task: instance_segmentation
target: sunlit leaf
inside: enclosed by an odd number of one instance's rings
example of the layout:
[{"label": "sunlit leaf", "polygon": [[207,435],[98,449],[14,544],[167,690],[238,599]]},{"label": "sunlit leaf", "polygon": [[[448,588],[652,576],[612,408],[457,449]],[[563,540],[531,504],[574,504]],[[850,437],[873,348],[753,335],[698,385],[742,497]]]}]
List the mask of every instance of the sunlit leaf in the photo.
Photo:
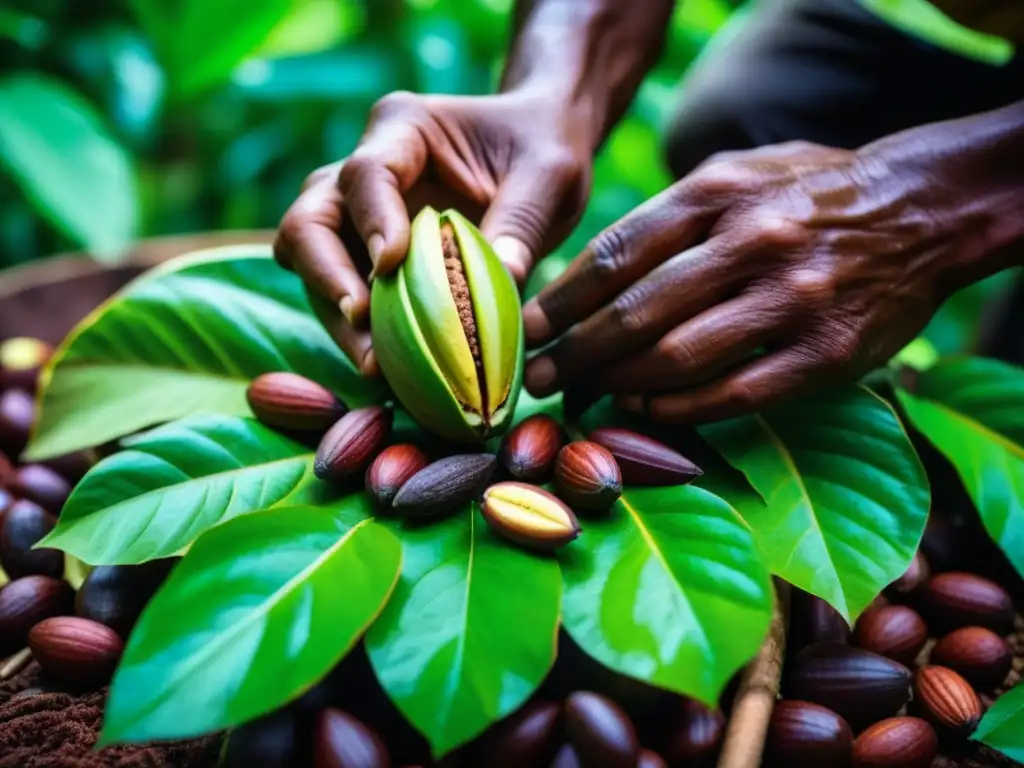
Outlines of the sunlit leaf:
[{"label": "sunlit leaf", "polygon": [[983,743],[992,748],[1019,762],[1024,762],[1024,684],[1019,684],[998,698],[986,712],[972,738]]},{"label": "sunlit leaf", "polygon": [[565,580],[563,623],[576,643],[603,664],[623,674],[714,705],[731,676],[756,653],[769,627],[773,601],[768,572],[759,559],[750,529],[727,503],[707,491],[691,486],[662,488],[628,488],[607,517],[581,519],[584,533],[559,556]]},{"label": "sunlit leaf", "polygon": [[143,742],[156,739],[185,738],[229,728],[279,708],[318,682],[350,649],[386,604],[401,570],[401,546],[392,534],[371,520],[351,526],[338,514],[312,507],[286,507],[236,518],[201,537],[148,605],[132,633],[109,693],[101,742]]},{"label": "sunlit leaf", "polygon": [[26,73],[10,76],[0,81],[0,160],[40,211],[55,225],[99,258],[117,257],[134,235],[137,222],[136,177],[128,154],[111,136],[94,107],[80,95],[58,80],[43,75]]},{"label": "sunlit leaf", "polygon": [[773,572],[791,583],[830,602],[846,618],[852,622],[886,585],[904,573],[921,539],[929,507],[930,492],[924,470],[898,418],[888,404],[863,387],[850,387],[751,416],[711,425],[700,431],[729,462],[742,471],[767,503],[765,507],[752,504],[742,509]]},{"label": "sunlit leaf", "polygon": [[977,509],[987,530],[1020,573],[1024,575],[1024,369],[994,360],[979,358],[946,359],[916,377],[915,395],[900,389],[898,398],[910,421],[954,466]]},{"label": "sunlit leaf", "polygon": [[314,459],[311,449],[282,436],[252,420],[237,417],[213,415],[196,417],[171,423],[130,441],[126,449],[98,463],[76,487],[63,509],[57,526],[39,545],[62,549],[93,565],[135,564],[179,553],[208,528],[244,513],[270,508],[287,498],[290,503],[303,503],[293,495]]},{"label": "sunlit leaf", "polygon": [[130,5],[140,25],[154,43],[159,57],[169,76],[172,89],[180,95],[189,95],[218,84],[226,79],[236,65],[261,45],[288,14],[293,0],[180,0],[170,3],[159,0],[131,0]]},{"label": "sunlit leaf", "polygon": [[45,458],[96,445],[163,422],[199,413],[249,414],[244,392],[253,377],[268,371],[296,371],[332,388],[352,407],[379,398],[381,384],[361,377],[309,310],[299,278],[276,265],[263,245],[220,248],[176,260],[132,283],[78,326],[57,352],[44,375],[42,413],[28,451],[30,458]]},{"label": "sunlit leaf", "polygon": [[424,734],[437,757],[478,735],[490,724],[516,710],[538,686],[554,662],[561,587],[558,565],[553,559],[530,555],[495,537],[474,507],[444,521],[397,531],[403,547],[403,573],[392,600],[366,637],[371,662],[383,687],[410,722]]}]

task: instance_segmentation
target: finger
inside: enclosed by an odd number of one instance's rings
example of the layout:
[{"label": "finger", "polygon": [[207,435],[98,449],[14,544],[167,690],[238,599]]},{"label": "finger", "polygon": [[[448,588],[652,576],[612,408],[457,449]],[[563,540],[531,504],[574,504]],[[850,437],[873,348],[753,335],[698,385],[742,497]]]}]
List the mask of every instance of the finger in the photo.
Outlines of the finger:
[{"label": "finger", "polygon": [[545,344],[596,311],[619,293],[673,255],[690,247],[707,233],[716,217],[728,203],[749,189],[752,181],[746,172],[728,165],[703,174],[695,174],[648,201],[599,234],[563,273],[524,307],[524,321],[528,345],[535,347]]},{"label": "finger", "polygon": [[371,347],[371,340],[369,332],[356,329],[339,311],[336,307],[319,295],[311,292],[307,286],[307,296],[314,313],[332,338],[345,354],[365,376],[379,376],[379,368]]},{"label": "finger", "polygon": [[309,188],[296,199],[283,218],[274,243],[274,253],[279,263],[285,264],[296,271],[306,284],[317,294],[328,300],[356,325],[361,324],[367,314],[369,297],[367,286],[339,235],[342,215],[342,203],[340,194],[332,181],[328,180]]},{"label": "finger", "polygon": [[400,264],[408,251],[410,232],[409,214],[403,196],[425,170],[427,157],[426,147],[415,124],[408,122],[382,122],[370,128],[364,141],[346,161],[338,177],[341,194],[357,231],[365,243],[373,266],[373,274],[387,274]]},{"label": "finger", "polygon": [[541,165],[530,163],[518,166],[502,181],[481,223],[482,232],[493,245],[498,255],[519,283],[524,282],[534,264],[543,256],[541,249],[550,236],[559,220],[567,217],[577,219],[582,206],[579,172],[575,164],[567,161]]},{"label": "finger", "polygon": [[802,346],[796,345],[758,359],[714,381],[687,391],[646,398],[642,395],[629,395],[617,397],[616,402],[624,411],[645,412],[656,420],[672,423],[696,424],[717,421],[757,412],[812,391],[817,387],[827,386],[835,380],[835,368],[829,359]]},{"label": "finger", "polygon": [[673,328],[738,293],[750,279],[766,271],[764,253],[787,250],[793,242],[790,226],[741,226],[677,255],[659,266],[594,314],[569,330],[557,343],[527,365],[525,382],[531,393],[537,396],[546,396],[570,383],[590,375],[598,367],[653,345]]},{"label": "finger", "polygon": [[634,356],[617,362],[598,374],[594,385],[599,391],[614,393],[645,393],[677,389],[695,385],[713,379],[752,355],[757,350],[778,340],[793,323],[795,307],[787,306],[770,294],[748,294],[724,302],[709,309],[670,331],[652,348]]}]

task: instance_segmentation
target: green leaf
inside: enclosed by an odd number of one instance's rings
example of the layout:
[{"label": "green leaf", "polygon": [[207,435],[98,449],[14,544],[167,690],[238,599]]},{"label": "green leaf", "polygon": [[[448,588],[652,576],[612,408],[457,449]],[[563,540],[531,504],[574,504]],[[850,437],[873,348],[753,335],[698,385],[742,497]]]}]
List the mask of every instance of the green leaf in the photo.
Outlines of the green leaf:
[{"label": "green leaf", "polygon": [[293,0],[181,0],[171,3],[160,0],[132,0],[130,5],[141,27],[154,42],[160,60],[169,75],[173,90],[181,96],[191,95],[222,82],[241,61],[258,49],[279,23],[286,19]]},{"label": "green leaf", "polygon": [[385,605],[399,577],[402,549],[393,534],[370,519],[350,527],[339,514],[312,507],[286,507],[240,517],[213,529],[199,539],[146,608],[129,640],[110,690],[101,744],[187,738],[241,724],[280,707],[314,685],[347,653]]},{"label": "green leaf", "polygon": [[1024,763],[1024,684],[1019,684],[998,698],[986,712],[972,738],[973,739],[1001,752],[1013,760]]},{"label": "green leaf", "polygon": [[19,74],[0,80],[0,160],[40,212],[72,239],[100,258],[117,257],[134,235],[138,219],[136,177],[128,154],[108,132],[96,110],[80,95],[55,79],[36,74]]},{"label": "green leaf", "polygon": [[758,558],[752,534],[735,510],[715,495],[693,486],[662,488],[627,488],[608,517],[582,520],[583,533],[560,557],[565,583],[563,618],[565,629],[585,651],[606,666],[628,676],[715,705],[730,677],[757,652],[770,624],[773,600],[768,572]]},{"label": "green leaf", "polygon": [[542,681],[554,662],[561,588],[558,564],[552,559],[531,555],[500,540],[492,533],[473,505],[473,510],[427,526],[400,528],[404,564],[402,576],[392,600],[367,635],[368,654],[381,684],[404,715],[426,737],[437,758],[482,732],[487,726],[516,710]]},{"label": "green leaf", "polygon": [[309,308],[300,280],[269,258],[269,247],[253,245],[218,248],[179,258],[139,278],[83,321],[61,346],[45,371],[41,416],[27,454],[37,460],[104,443],[151,426],[195,414],[216,413],[250,415],[244,392],[254,376],[271,371],[293,371],[318,381],[337,392],[350,406],[363,405],[380,398],[381,384],[363,378],[338,349]]},{"label": "green leaf", "polygon": [[813,397],[763,413],[704,427],[700,433],[732,464],[743,472],[768,505],[749,505],[742,509],[773,572],[794,585],[830,602],[851,623],[886,585],[900,576],[908,565],[922,536],[931,497],[925,472],[898,418],[887,403],[863,387],[857,386]]},{"label": "green leaf", "polygon": [[1024,575],[1024,369],[994,360],[979,358],[946,359],[918,375],[915,395],[903,390],[897,390],[897,396],[911,423],[952,463],[977,509],[988,532],[1020,573]]},{"label": "green leaf", "polygon": [[62,549],[93,565],[135,564],[180,553],[205,530],[239,515],[273,506],[291,496],[289,503],[296,503],[293,493],[311,466],[313,451],[250,419],[213,415],[180,420],[129,441],[129,448],[98,463],[76,487],[64,507],[56,528],[38,545]]}]

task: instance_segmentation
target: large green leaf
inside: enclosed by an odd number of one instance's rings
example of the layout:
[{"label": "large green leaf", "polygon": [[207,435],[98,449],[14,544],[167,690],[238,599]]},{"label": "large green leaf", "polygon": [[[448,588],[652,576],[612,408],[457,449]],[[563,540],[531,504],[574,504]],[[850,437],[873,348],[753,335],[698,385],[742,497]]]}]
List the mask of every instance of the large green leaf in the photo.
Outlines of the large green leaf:
[{"label": "large green leaf", "polygon": [[168,73],[173,91],[183,95],[189,95],[218,84],[225,80],[237,64],[260,47],[279,23],[285,19],[292,5],[292,0],[177,0],[173,3],[162,0],[133,0],[130,4],[140,25],[154,43],[161,62]]},{"label": "large green leaf", "polygon": [[1000,751],[1015,761],[1024,762],[1024,684],[1019,684],[998,698],[985,714],[972,738]]},{"label": "large green leaf", "polygon": [[884,587],[905,571],[921,539],[929,507],[929,489],[925,472],[897,416],[887,403],[863,387],[849,387],[756,415],[710,425],[701,432],[729,462],[743,472],[768,505],[747,505],[742,509],[773,572],[798,587],[829,601],[847,620],[853,621]]},{"label": "large green leaf", "polygon": [[107,743],[190,737],[237,725],[278,708],[314,685],[342,658],[381,611],[396,584],[401,566],[401,545],[389,531],[368,519],[352,527],[347,515],[313,507],[285,507],[240,517],[213,529],[199,539],[147,607],[130,638],[111,687],[101,741]]},{"label": "large green leaf", "polygon": [[98,463],[75,488],[62,511],[57,527],[38,545],[63,549],[90,564],[134,564],[179,553],[208,528],[244,513],[270,508],[285,499],[292,504],[313,501],[294,494],[311,466],[313,453],[309,448],[284,437],[252,420],[230,416],[208,415],[174,422],[128,441],[128,448]]},{"label": "large green leaf", "polygon": [[310,309],[299,279],[273,262],[266,246],[221,247],[177,259],[135,281],[81,323],[60,348],[44,374],[42,413],[27,454],[33,459],[46,458],[108,441],[160,423],[199,413],[250,414],[244,393],[252,378],[267,371],[295,371],[331,387],[352,407],[378,398],[380,385],[361,377],[334,344]]},{"label": "large green leaf", "polygon": [[664,488],[628,488],[607,517],[582,520],[583,533],[560,557],[565,583],[563,619],[566,630],[585,651],[605,665],[621,673],[714,705],[732,674],[756,653],[770,624],[773,600],[768,573],[758,556],[750,529],[725,501],[699,488],[689,486]]},{"label": "large green leaf", "polygon": [[915,396],[902,389],[896,394],[910,421],[954,466],[977,509],[987,530],[1020,573],[1024,574],[1024,369],[993,360],[978,358],[946,359],[918,375]]},{"label": "large green leaf", "polygon": [[134,235],[137,221],[136,178],[128,153],[110,135],[94,107],[58,80],[37,74],[26,73],[8,77],[0,82],[0,160],[38,209],[70,237],[101,258],[117,256]]},{"label": "large green leaf", "polygon": [[561,588],[558,564],[552,559],[531,555],[496,538],[474,507],[444,521],[420,527],[399,529],[404,558],[403,574],[392,600],[366,637],[370,660],[383,687],[412,724],[425,735],[436,757],[475,737],[492,723],[516,710],[538,686],[554,662]]}]

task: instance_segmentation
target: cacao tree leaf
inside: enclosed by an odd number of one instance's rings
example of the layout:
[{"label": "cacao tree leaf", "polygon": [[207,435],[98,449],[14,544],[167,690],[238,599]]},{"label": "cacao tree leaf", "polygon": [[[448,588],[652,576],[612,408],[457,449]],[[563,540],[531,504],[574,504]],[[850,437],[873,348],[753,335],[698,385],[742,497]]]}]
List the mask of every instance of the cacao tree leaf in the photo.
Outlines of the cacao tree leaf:
[{"label": "cacao tree leaf", "polygon": [[309,308],[300,280],[270,259],[268,246],[220,247],[176,259],[133,282],[85,320],[65,339],[42,375],[42,410],[26,456],[32,459],[46,458],[97,445],[163,422],[199,413],[251,414],[244,397],[247,386],[256,375],[271,371],[294,371],[325,384],[352,407],[379,400],[383,385],[363,378],[338,349]]},{"label": "cacao tree leaf", "polygon": [[977,509],[988,532],[1020,573],[1024,575],[1024,369],[995,360],[980,358],[949,358],[918,374],[915,395],[903,389],[897,391],[897,397],[909,420],[953,465]]},{"label": "cacao tree leaf", "polygon": [[768,571],[760,561],[750,529],[726,502],[700,487],[682,486],[665,488],[627,488],[608,516],[582,519],[583,533],[559,557],[565,584],[562,619],[566,630],[581,648],[604,665],[620,673],[715,706],[730,677],[757,652],[771,621],[773,598]]},{"label": "cacao tree leaf", "polygon": [[209,531],[198,540],[145,609],[131,635],[110,689],[100,744],[194,737],[234,726],[279,708],[317,683],[347,653],[383,608],[396,584],[401,567],[402,547],[389,531],[370,519],[351,525],[338,514],[316,507],[283,507],[237,518]]},{"label": "cacao tree leaf", "polygon": [[1018,762],[1024,762],[1024,684],[1018,684],[998,698],[987,711],[971,739],[981,742]]},{"label": "cacao tree leaf", "polygon": [[700,433],[733,465],[742,471],[767,504],[763,506],[748,504],[742,509],[773,572],[796,586],[828,601],[851,623],[886,585],[900,576],[909,564],[923,534],[930,502],[930,492],[925,472],[900,422],[890,405],[864,387],[852,386],[761,413],[704,427]]},{"label": "cacao tree leaf", "polygon": [[230,416],[206,415],[177,421],[129,440],[126,449],[98,463],[73,490],[54,529],[37,545],[61,549],[92,565],[136,564],[179,554],[205,530],[239,515],[275,506],[286,500],[290,505],[317,501],[297,493],[304,478],[310,475],[314,452],[309,448],[281,435],[251,419]]},{"label": "cacao tree leaf", "polygon": [[403,573],[392,600],[367,635],[367,651],[380,683],[399,709],[425,737],[437,758],[481,733],[487,726],[519,708],[542,681],[554,662],[561,590],[558,564],[553,558],[531,555],[495,537],[474,505],[449,519],[429,525],[396,529],[403,548]]},{"label": "cacao tree leaf", "polygon": [[0,163],[7,168],[37,209],[68,236],[102,260],[118,257],[134,235],[137,224],[137,180],[129,154],[110,134],[94,106],[59,80],[34,73],[22,73],[0,80]]},{"label": "cacao tree leaf", "polygon": [[130,5],[141,27],[153,41],[162,65],[168,73],[171,86],[179,96],[191,95],[224,81],[235,67],[248,55],[256,51],[288,14],[292,6],[292,0],[179,0],[171,4],[160,0],[132,0]]}]

